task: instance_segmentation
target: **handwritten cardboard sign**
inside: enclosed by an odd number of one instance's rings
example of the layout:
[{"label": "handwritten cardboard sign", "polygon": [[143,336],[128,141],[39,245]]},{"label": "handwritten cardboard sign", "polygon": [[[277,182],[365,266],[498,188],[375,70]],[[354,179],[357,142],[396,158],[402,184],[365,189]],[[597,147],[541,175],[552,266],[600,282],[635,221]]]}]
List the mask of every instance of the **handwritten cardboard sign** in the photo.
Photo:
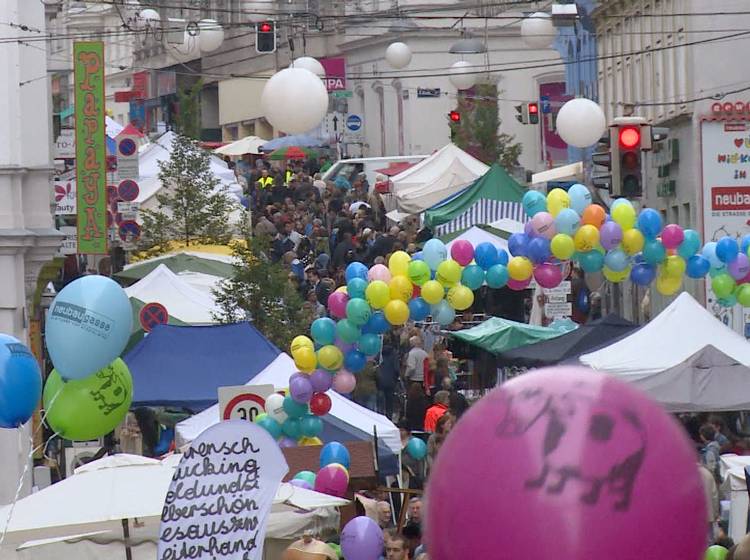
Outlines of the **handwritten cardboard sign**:
[{"label": "handwritten cardboard sign", "polygon": [[210,427],[194,440],[179,464],[167,494],[162,515],[158,548],[158,560],[184,560],[218,558],[225,560],[261,560],[266,524],[277,489],[289,469],[278,445],[265,430],[250,422],[239,420],[229,420]]}]

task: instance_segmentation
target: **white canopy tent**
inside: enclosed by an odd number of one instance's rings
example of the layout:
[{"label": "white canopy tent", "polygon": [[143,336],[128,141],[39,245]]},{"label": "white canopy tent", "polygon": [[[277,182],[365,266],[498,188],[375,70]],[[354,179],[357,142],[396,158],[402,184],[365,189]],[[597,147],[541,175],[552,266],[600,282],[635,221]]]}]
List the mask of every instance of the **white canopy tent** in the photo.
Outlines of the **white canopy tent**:
[{"label": "white canopy tent", "polygon": [[[385,417],[355,403],[333,391],[328,391],[332,401],[332,407],[329,414],[335,418],[349,425],[354,426],[367,433],[373,435],[377,429],[377,436],[394,454],[399,455],[401,451],[401,443],[399,430],[392,422]],[[176,442],[179,447],[190,442],[206,429],[219,422],[219,408],[218,404],[177,424],[176,429]],[[276,389],[283,389],[288,387],[288,381],[291,374],[297,371],[292,358],[285,353],[281,353],[276,359],[250,381],[247,385],[273,384]]]},{"label": "white canopy tent", "polygon": [[[181,455],[173,455],[162,461],[133,455],[120,454],[104,458],[78,468],[74,475],[18,501],[13,509],[0,558],[31,558],[80,559],[65,542],[89,538],[102,541],[115,541],[93,558],[125,558],[122,536],[124,526],[128,527],[132,540],[151,542],[150,553],[142,558],[154,558],[160,520],[167,492]],[[267,527],[266,539],[294,539],[307,530],[315,531],[337,527],[339,518],[336,508],[349,504],[347,500],[299,488],[282,482],[276,494]],[[12,506],[0,507],[0,533],[4,527]],[[25,556],[17,556],[16,548],[25,542],[28,551]],[[46,539],[42,542],[26,543],[30,539]],[[45,548],[48,556],[40,556]]]},{"label": "white canopy tent", "polygon": [[240,156],[246,154],[253,154],[257,155],[262,153],[260,149],[267,141],[257,136],[248,136],[221,147],[214,150],[214,154],[233,156]]},{"label": "white canopy tent", "polygon": [[747,533],[748,507],[750,503],[744,468],[750,465],[750,456],[740,456],[732,454],[726,454],[721,456],[722,491],[729,503],[729,537],[737,541]]},{"label": "white canopy tent", "polygon": [[417,214],[460,192],[488,171],[489,167],[451,143],[450,143],[422,161],[391,178],[391,191],[394,195],[400,211]]},{"label": "white canopy tent", "polygon": [[[211,293],[191,286],[186,280],[172,272],[167,266],[161,264],[143,278],[124,290],[130,298],[134,298],[144,303],[158,302],[164,305],[170,315],[186,323],[195,324],[208,324],[217,323],[214,314],[220,314],[221,310]],[[214,277],[218,283],[222,278]]]},{"label": "white canopy tent", "polygon": [[457,240],[465,240],[470,242],[475,247],[480,244],[486,242],[490,243],[499,249],[503,249],[507,251],[508,247],[507,241],[501,237],[476,226],[473,226],[462,233],[446,244],[449,254],[452,246]]}]

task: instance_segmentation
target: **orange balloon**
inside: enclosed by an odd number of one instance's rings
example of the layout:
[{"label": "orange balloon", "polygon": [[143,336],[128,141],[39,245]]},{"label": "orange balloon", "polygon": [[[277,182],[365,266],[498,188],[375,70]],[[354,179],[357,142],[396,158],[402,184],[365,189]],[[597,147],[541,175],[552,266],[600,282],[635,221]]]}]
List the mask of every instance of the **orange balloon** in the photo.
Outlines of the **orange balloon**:
[{"label": "orange balloon", "polygon": [[581,217],[581,224],[587,224],[592,225],[599,230],[606,220],[606,211],[599,204],[590,204],[585,208]]}]

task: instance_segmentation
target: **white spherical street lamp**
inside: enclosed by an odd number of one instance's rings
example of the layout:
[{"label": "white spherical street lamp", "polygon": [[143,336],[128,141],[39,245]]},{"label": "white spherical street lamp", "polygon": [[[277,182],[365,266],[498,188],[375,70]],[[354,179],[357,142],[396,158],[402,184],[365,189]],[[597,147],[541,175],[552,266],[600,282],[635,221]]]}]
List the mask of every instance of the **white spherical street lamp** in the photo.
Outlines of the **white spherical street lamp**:
[{"label": "white spherical street lamp", "polygon": [[557,131],[561,138],[569,145],[580,148],[586,148],[592,146],[598,142],[606,130],[606,118],[602,109],[597,103],[585,98],[576,98],[567,102],[561,107],[556,120]]},{"label": "white spherical street lamp", "polygon": [[305,69],[311,72],[321,78],[325,78],[326,74],[325,68],[323,66],[318,60],[312,57],[304,56],[296,59],[290,64],[289,68]]},{"label": "white spherical street lamp", "polygon": [[557,32],[552,22],[550,15],[544,12],[536,12],[527,17],[522,21],[521,28],[522,39],[526,45],[532,48],[549,48],[552,44],[557,36]]},{"label": "white spherical street lamp", "polygon": [[392,68],[397,69],[402,69],[410,64],[412,57],[412,53],[408,45],[402,42],[394,42],[389,45],[385,53],[385,59]]},{"label": "white spherical street lamp", "polygon": [[319,125],[327,113],[328,107],[328,93],[325,86],[319,77],[308,70],[301,68],[287,68],[276,73],[267,82],[262,93],[261,106],[266,119],[277,129],[289,134],[297,134],[307,132]]},{"label": "white spherical street lamp", "polygon": [[453,64],[449,70],[449,80],[456,89],[461,90],[469,89],[476,84],[478,74],[476,72],[481,69],[477,66],[473,65],[467,61],[458,61]]},{"label": "white spherical street lamp", "polygon": [[199,36],[199,47],[202,52],[212,52],[220,48],[224,40],[224,28],[215,20],[205,19],[198,22]]}]

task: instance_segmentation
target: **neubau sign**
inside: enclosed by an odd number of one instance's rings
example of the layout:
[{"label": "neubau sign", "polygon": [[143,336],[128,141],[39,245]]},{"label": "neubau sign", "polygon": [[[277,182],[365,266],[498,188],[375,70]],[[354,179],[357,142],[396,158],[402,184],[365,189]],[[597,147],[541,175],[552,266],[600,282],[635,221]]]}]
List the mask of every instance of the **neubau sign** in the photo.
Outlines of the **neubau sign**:
[{"label": "neubau sign", "polygon": [[711,187],[711,211],[750,211],[750,186],[740,186],[736,187]]},{"label": "neubau sign", "polygon": [[99,313],[94,312],[83,307],[62,301],[57,301],[51,311],[51,315],[71,325],[85,330],[103,339],[107,339],[112,329],[114,321],[110,318]]}]

